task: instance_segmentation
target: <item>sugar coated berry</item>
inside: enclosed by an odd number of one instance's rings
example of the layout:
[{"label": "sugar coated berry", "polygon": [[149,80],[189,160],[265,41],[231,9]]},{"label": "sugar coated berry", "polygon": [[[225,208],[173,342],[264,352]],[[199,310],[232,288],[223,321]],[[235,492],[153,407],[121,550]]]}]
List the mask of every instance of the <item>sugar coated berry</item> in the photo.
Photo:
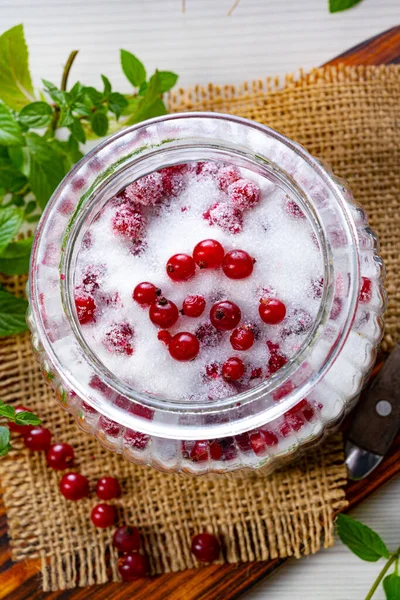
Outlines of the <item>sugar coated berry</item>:
[{"label": "sugar coated berry", "polygon": [[362,303],[368,303],[371,301],[372,297],[372,282],[369,278],[363,277],[361,279],[361,287],[359,295],[359,302]]},{"label": "sugar coated berry", "polygon": [[171,341],[172,336],[170,332],[166,330],[162,330],[158,332],[157,337],[158,339],[164,343],[164,344],[169,345],[170,339]]},{"label": "sugar coated berry", "polygon": [[220,163],[210,161],[208,162],[197,162],[196,167],[196,175],[204,177],[210,177],[214,178],[217,175],[221,165]]},{"label": "sugar coated berry", "polygon": [[150,306],[149,315],[150,319],[152,323],[164,329],[166,329],[174,325],[178,319],[179,315],[179,311],[176,305],[172,302],[163,297],[161,297],[155,302]]},{"label": "sugar coated berry", "polygon": [[149,568],[149,562],[147,556],[135,552],[123,555],[118,561],[118,570],[121,577],[123,581],[131,582],[137,579],[144,578],[148,574]]},{"label": "sugar coated berry", "polygon": [[242,211],[253,207],[258,204],[261,198],[261,194],[260,189],[256,183],[250,180],[244,179],[240,179],[228,187],[228,194],[231,202],[234,207]]},{"label": "sugar coated berry", "polygon": [[52,435],[49,429],[39,426],[30,428],[28,432],[24,436],[24,444],[29,450],[34,451],[47,451],[50,447]]},{"label": "sugar coated berry", "polygon": [[210,319],[212,324],[217,329],[223,331],[234,329],[239,324],[241,317],[241,312],[239,307],[234,303],[228,300],[224,300],[214,304],[210,311]]},{"label": "sugar coated berry", "polygon": [[289,199],[285,204],[285,211],[291,216],[296,219],[305,219],[305,216],[303,212],[296,202],[293,202],[295,201]]},{"label": "sugar coated berry", "polygon": [[249,255],[245,250],[235,250],[229,251],[225,256],[222,263],[222,268],[225,275],[231,279],[243,279],[248,277],[252,274],[254,263],[256,262],[254,258]]},{"label": "sugar coated berry", "polygon": [[60,490],[63,496],[67,499],[73,501],[79,500],[89,495],[89,483],[88,479],[84,476],[78,473],[74,472],[70,472],[63,476],[60,482]]},{"label": "sugar coated berry", "polygon": [[207,268],[215,269],[221,266],[224,255],[224,248],[217,240],[211,239],[207,239],[198,243],[195,247],[193,253],[193,257],[196,264],[202,269]]},{"label": "sugar coated berry", "polygon": [[285,317],[286,313],[286,308],[285,304],[281,301],[275,298],[261,298],[259,308],[259,314],[263,322],[273,325],[282,322]]},{"label": "sugar coated berry", "polygon": [[119,552],[124,553],[129,553],[134,552],[140,549],[141,540],[140,533],[138,529],[134,527],[124,525],[119,527],[115,532],[113,536],[113,545]]},{"label": "sugar coated berry", "polygon": [[200,345],[197,337],[191,333],[187,332],[180,332],[173,336],[170,341],[168,347],[171,357],[179,361],[189,361],[194,359],[198,354],[200,349]]},{"label": "sugar coated berry", "polygon": [[203,533],[197,535],[192,538],[191,551],[198,560],[202,562],[212,562],[218,559],[220,552],[220,545],[217,539],[214,535],[207,533]]},{"label": "sugar coated berry", "polygon": [[203,218],[208,221],[209,224],[216,226],[225,231],[233,234],[237,234],[241,232],[243,228],[243,217],[241,211],[230,204],[221,202],[213,204],[203,215]]},{"label": "sugar coated berry", "polygon": [[[19,425],[15,423],[11,422],[10,421],[7,425],[10,431],[24,435],[27,434],[32,427],[31,425]],[[15,415],[17,415],[23,412],[32,412],[27,408],[23,406],[15,406]]]},{"label": "sugar coated berry", "polygon": [[164,190],[163,177],[161,173],[157,172],[154,172],[139,179],[125,188],[124,192],[124,196],[133,203],[138,203],[145,206],[150,206],[158,203],[162,199]]},{"label": "sugar coated berry", "polygon": [[97,505],[92,509],[91,516],[91,520],[94,525],[99,528],[105,528],[110,527],[115,524],[116,516],[116,510],[114,506],[103,503]]},{"label": "sugar coated berry", "polygon": [[149,436],[140,432],[129,429],[126,429],[124,436],[124,442],[129,446],[138,450],[144,450],[147,446],[150,440]]},{"label": "sugar coated berry", "polygon": [[105,332],[104,343],[109,352],[131,356],[134,351],[133,345],[134,331],[130,324],[126,322],[112,324]]},{"label": "sugar coated berry", "polygon": [[218,184],[219,188],[223,191],[227,191],[230,185],[234,183],[242,177],[238,168],[232,165],[225,165],[219,169],[217,177],[218,177]]},{"label": "sugar coated berry", "polygon": [[195,334],[204,347],[215,347],[219,345],[222,339],[222,332],[214,327],[210,322],[205,322],[196,329]]},{"label": "sugar coated berry", "polygon": [[146,220],[142,213],[130,205],[126,203],[118,206],[112,220],[112,227],[114,232],[121,237],[134,241],[140,239],[146,226]]},{"label": "sugar coated berry", "polygon": [[187,316],[192,317],[199,317],[204,311],[206,304],[204,297],[200,295],[188,295],[183,302],[182,313]]},{"label": "sugar coated berry", "polygon": [[245,366],[243,362],[240,358],[235,357],[231,357],[226,360],[222,366],[222,375],[225,381],[237,381],[242,378],[245,372]]},{"label": "sugar coated berry", "polygon": [[75,297],[75,303],[78,319],[81,324],[86,324],[93,321],[95,317],[96,305],[93,297],[86,294],[82,294],[78,293]]},{"label": "sugar coated berry", "polygon": [[58,443],[50,446],[46,456],[48,466],[56,470],[64,470],[73,466],[74,460],[74,451],[72,446],[66,443]]},{"label": "sugar coated berry", "polygon": [[117,479],[110,476],[106,476],[101,478],[97,481],[96,488],[96,493],[99,498],[103,500],[110,500],[121,496],[121,488],[119,483]]},{"label": "sugar coated berry", "polygon": [[244,351],[248,350],[254,343],[255,337],[253,329],[249,326],[245,325],[241,325],[233,331],[230,337],[230,342],[232,346],[235,350]]},{"label": "sugar coated berry", "polygon": [[186,281],[193,277],[195,273],[196,266],[194,261],[192,257],[186,254],[180,253],[172,256],[168,261],[166,266],[166,270],[169,277],[174,281]]},{"label": "sugar coated berry", "polygon": [[142,282],[137,285],[134,289],[132,296],[135,301],[139,304],[143,306],[148,306],[156,301],[157,297],[161,295],[161,290],[151,283],[147,282]]}]

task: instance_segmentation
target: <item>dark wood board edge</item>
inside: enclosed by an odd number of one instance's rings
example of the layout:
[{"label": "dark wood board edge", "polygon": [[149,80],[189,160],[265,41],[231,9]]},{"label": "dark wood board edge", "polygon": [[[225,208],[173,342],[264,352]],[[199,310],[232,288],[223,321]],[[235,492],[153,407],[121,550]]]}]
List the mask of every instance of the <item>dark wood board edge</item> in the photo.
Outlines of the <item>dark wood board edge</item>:
[{"label": "dark wood board edge", "polygon": [[[0,501],[0,600],[7,600],[110,600],[183,600],[234,600],[269,575],[274,572],[289,559],[275,559],[265,562],[258,562],[230,565],[214,565],[200,569],[194,569],[172,574],[167,574],[129,584],[108,584],[44,594],[40,589],[40,566],[38,561],[34,560],[12,563],[7,540],[7,526],[4,506]],[[400,63],[400,25],[363,42],[331,60],[325,65],[372,65]],[[400,472],[400,434],[390,452],[370,477],[358,482],[349,482],[346,491],[350,510],[373,493]]]}]

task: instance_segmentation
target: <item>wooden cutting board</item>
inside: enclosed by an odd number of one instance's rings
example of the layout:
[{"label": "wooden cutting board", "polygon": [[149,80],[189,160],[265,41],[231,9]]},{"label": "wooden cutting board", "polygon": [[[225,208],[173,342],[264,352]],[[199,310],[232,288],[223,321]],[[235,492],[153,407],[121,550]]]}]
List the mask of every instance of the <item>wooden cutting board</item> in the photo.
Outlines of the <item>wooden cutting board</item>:
[{"label": "wooden cutting board", "polygon": [[[0,500],[0,600],[150,600],[233,600],[265,577],[271,574],[289,559],[276,559],[268,561],[230,565],[217,565],[189,570],[174,574],[167,574],[128,584],[118,584],[112,583],[104,585],[45,594],[40,590],[40,568],[39,561],[33,560],[13,564],[8,544],[6,516],[4,507]],[[344,63],[348,65],[372,65],[400,63],[400,25],[362,43],[330,61],[329,65]],[[400,433],[390,452],[371,476],[360,482],[349,482],[346,493],[350,509],[362,501],[400,472]]]}]

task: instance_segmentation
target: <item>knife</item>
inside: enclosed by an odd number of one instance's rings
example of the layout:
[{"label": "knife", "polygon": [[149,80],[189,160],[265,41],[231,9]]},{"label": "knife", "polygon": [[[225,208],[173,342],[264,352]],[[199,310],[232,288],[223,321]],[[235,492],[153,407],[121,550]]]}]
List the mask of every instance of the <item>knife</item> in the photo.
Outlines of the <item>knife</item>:
[{"label": "knife", "polygon": [[371,473],[380,463],[392,444],[400,428],[400,345],[398,345],[389,356],[384,365],[369,387],[363,392],[355,410],[345,446],[346,463],[350,478],[354,480],[362,479]]}]

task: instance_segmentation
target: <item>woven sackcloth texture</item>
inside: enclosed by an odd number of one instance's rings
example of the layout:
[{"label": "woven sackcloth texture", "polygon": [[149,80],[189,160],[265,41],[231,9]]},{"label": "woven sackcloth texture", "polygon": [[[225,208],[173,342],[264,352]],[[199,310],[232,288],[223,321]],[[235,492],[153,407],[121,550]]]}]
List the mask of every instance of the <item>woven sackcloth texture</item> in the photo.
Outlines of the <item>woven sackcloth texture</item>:
[{"label": "woven sackcloth texture", "polygon": [[[311,451],[296,464],[265,479],[247,480],[232,479],[206,480],[165,474],[135,466],[101,448],[96,440],[78,430],[70,417],[62,411],[42,379],[31,351],[28,334],[2,340],[0,346],[0,395],[5,401],[25,404],[35,410],[52,431],[55,439],[73,444],[77,456],[76,467],[94,483],[99,476],[110,474],[117,476],[123,485],[123,496],[115,502],[119,509],[121,521],[137,525],[143,533],[145,552],[149,555],[153,574],[198,566],[189,550],[192,534],[207,529],[218,535],[223,547],[223,560],[231,563],[307,554],[333,543],[333,515],[346,505],[344,490],[346,479],[341,438],[333,437],[321,447]],[[209,110],[237,114],[269,125],[301,143],[312,153],[330,163],[337,174],[348,180],[358,201],[363,204],[382,242],[382,252],[388,271],[389,307],[383,349],[390,350],[399,334],[400,292],[400,195],[400,66],[362,68],[327,68],[294,78],[288,77],[281,89],[278,81],[259,81],[236,88],[211,86],[178,92],[169,98],[172,111]],[[44,590],[57,590],[118,579],[115,554],[111,544],[112,531],[94,529],[89,518],[90,509],[96,502],[95,497],[69,504],[58,492],[59,474],[46,467],[45,457],[21,450],[21,441],[15,439],[16,450],[0,462],[0,472],[14,559],[41,558]],[[4,282],[22,294],[23,281],[10,278]]]}]

